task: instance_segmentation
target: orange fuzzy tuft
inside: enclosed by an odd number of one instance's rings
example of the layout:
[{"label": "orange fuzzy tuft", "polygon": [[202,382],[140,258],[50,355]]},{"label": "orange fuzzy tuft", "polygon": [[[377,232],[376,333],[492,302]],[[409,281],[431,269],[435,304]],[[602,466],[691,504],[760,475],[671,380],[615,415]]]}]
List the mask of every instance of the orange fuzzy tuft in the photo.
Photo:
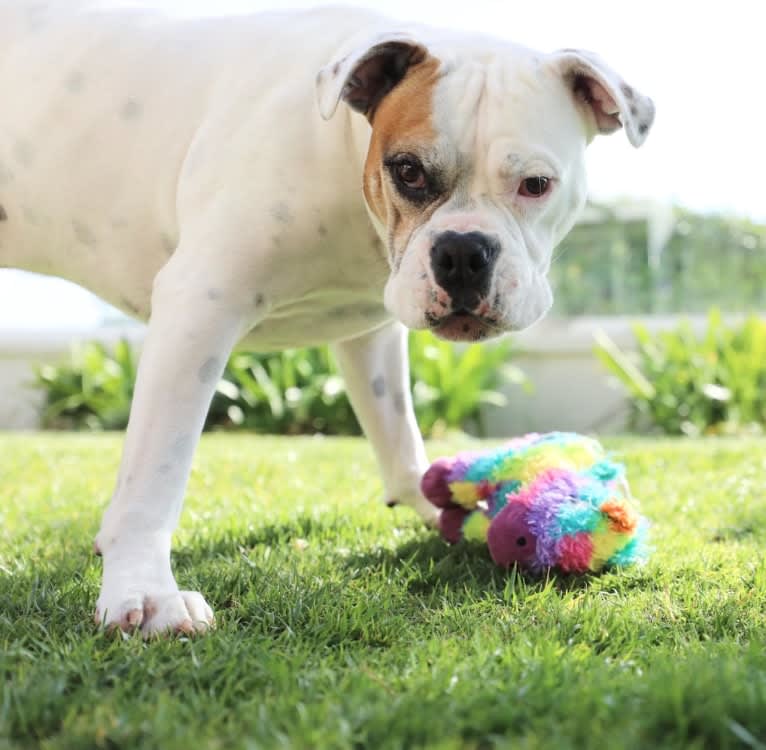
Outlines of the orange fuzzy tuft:
[{"label": "orange fuzzy tuft", "polygon": [[600,506],[600,510],[609,518],[609,527],[613,532],[627,534],[632,533],[636,530],[638,522],[638,517],[635,511],[623,500],[613,499],[605,502]]}]

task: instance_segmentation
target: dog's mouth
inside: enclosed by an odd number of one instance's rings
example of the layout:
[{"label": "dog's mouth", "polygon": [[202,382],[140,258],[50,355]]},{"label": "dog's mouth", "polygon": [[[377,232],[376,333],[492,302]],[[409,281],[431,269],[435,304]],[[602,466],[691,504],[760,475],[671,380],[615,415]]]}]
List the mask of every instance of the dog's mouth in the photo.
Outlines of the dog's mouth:
[{"label": "dog's mouth", "polygon": [[429,317],[428,322],[430,330],[437,336],[448,341],[480,341],[502,332],[495,322],[486,317],[475,314],[466,309],[462,308],[442,317]]}]

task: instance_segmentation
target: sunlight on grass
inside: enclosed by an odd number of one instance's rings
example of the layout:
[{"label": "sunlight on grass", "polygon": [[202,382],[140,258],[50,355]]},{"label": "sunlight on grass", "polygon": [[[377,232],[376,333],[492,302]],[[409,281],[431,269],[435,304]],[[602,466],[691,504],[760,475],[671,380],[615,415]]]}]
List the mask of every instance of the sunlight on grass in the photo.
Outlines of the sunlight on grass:
[{"label": "sunlight on grass", "polygon": [[[190,747],[530,748],[761,747],[766,740],[766,568],[762,556],[766,531],[766,440],[654,441],[625,438],[609,442],[627,464],[633,491],[653,523],[654,554],[646,567],[581,579],[534,580],[494,568],[482,547],[447,546],[404,509],[389,510],[378,503],[380,485],[368,445],[360,440],[208,435],[202,440],[174,555],[179,584],[203,591],[218,614],[218,630],[206,638],[149,643],[99,634],[90,621],[101,572],[90,546],[118,466],[120,437],[111,435],[0,435],[0,663],[1,667],[0,746],[185,748]],[[431,457],[466,447],[468,439],[429,445]]]}]

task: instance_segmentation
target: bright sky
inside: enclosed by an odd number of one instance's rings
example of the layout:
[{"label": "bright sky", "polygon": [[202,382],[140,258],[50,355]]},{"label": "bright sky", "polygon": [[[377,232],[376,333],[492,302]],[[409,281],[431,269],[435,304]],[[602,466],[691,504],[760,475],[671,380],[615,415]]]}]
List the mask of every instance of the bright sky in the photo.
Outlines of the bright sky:
[{"label": "bright sky", "polygon": [[[725,3],[645,0],[639,3],[616,0],[550,0],[522,3],[515,0],[467,0],[459,2],[428,0],[358,0],[354,5],[371,7],[395,18],[489,32],[546,51],[562,47],[581,47],[595,50],[632,85],[653,98],[657,107],[655,126],[643,148],[634,150],[622,134],[598,138],[590,148],[590,193],[595,199],[638,198],[675,202],[699,210],[721,210],[766,221],[766,140],[765,36],[760,3],[749,0],[729,0]],[[109,0],[101,4],[153,7],[178,15],[220,14],[327,4],[310,0],[293,0],[287,3],[262,0]],[[0,272],[0,327],[23,320],[30,324],[46,312],[30,299],[26,285]],[[78,320],[92,314],[92,302],[69,299]],[[29,309],[25,315],[17,314],[24,303]]]}]

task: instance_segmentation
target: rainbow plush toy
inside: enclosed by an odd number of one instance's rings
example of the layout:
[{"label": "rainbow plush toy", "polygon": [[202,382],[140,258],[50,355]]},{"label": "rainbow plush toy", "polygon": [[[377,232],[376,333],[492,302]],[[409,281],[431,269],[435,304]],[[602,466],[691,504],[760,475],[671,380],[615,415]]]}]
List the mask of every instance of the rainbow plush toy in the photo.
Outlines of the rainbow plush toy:
[{"label": "rainbow plush toy", "polygon": [[523,568],[537,572],[553,568],[566,573],[594,572],[610,566],[628,565],[646,558],[645,540],[648,524],[632,506],[623,467],[611,461],[598,441],[577,434],[555,432],[541,435],[531,434],[514,440],[498,449],[486,452],[469,452],[435,461],[422,479],[422,491],[431,502],[441,509],[440,530],[446,540],[453,543],[463,539],[486,541],[494,563],[504,567],[517,563]]}]

